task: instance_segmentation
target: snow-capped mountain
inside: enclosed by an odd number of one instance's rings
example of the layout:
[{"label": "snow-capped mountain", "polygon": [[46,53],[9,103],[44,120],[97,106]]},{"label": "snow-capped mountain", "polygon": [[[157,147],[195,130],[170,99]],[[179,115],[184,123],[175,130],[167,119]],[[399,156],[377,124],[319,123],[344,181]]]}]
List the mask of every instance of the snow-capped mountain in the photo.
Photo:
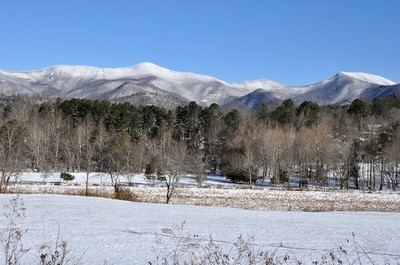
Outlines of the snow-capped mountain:
[{"label": "snow-capped mountain", "polygon": [[347,104],[358,98],[361,99],[371,100],[376,97],[382,97],[399,94],[399,85],[391,81],[380,76],[364,73],[360,73],[340,72],[340,73],[316,83],[304,86],[297,86],[271,85],[269,81],[263,87],[261,81],[259,86],[261,89],[248,94],[244,96],[232,99],[228,104],[238,107],[244,104],[250,108],[255,108],[263,103],[275,105],[277,103],[289,98],[293,99],[295,103],[300,104],[307,100],[323,105],[334,104]]},{"label": "snow-capped mountain", "polygon": [[0,94],[35,94],[44,96],[72,98],[105,99],[120,101],[128,101],[139,104],[154,104],[168,106],[187,103],[191,101],[207,104],[224,102],[225,98],[241,96],[251,92],[250,88],[238,86],[234,87],[223,81],[206,76],[189,73],[175,72],[151,63],[142,63],[135,66],[126,68],[100,68],[85,66],[55,66],[36,71],[14,72],[0,71]]},{"label": "snow-capped mountain", "polygon": [[142,63],[132,67],[122,68],[99,68],[87,66],[55,66],[35,71],[16,72],[0,71],[0,93],[5,95],[18,94],[40,95],[46,97],[53,97],[99,99],[108,99],[114,101],[126,101],[136,104],[148,105],[153,104],[165,107],[172,107],[194,101],[200,104],[210,104],[214,102],[220,104],[235,104],[239,101],[243,108],[259,106],[260,102],[273,103],[279,102],[290,97],[298,103],[308,100],[323,104],[345,103],[358,98],[371,98],[395,93],[392,87],[395,83],[382,77],[363,73],[347,73],[343,72],[322,81],[306,86],[287,86],[268,80],[251,81],[239,83],[230,83],[211,77],[190,73],[173,71],[150,63]]}]

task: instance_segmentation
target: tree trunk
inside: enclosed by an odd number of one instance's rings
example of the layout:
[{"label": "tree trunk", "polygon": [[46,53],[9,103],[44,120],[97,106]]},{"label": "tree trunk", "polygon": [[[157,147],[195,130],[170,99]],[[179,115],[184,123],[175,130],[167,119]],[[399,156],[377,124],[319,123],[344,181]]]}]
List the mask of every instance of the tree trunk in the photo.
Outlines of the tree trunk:
[{"label": "tree trunk", "polygon": [[89,170],[87,170],[86,175],[86,179],[85,192],[85,196],[89,196],[89,174],[90,174]]},{"label": "tree trunk", "polygon": [[167,184],[167,189],[166,200],[166,204],[169,204],[170,200],[172,196],[172,192],[173,190],[170,184]]},{"label": "tree trunk", "polygon": [[395,171],[394,175],[395,173],[395,179],[393,184],[392,182],[393,186],[393,190],[396,190],[398,183],[398,179],[399,181],[398,176],[398,172],[399,168],[398,167],[399,163],[398,162],[400,161],[396,161]]},{"label": "tree trunk", "polygon": [[381,159],[381,173],[380,171],[381,175],[380,184],[379,190],[382,190],[383,189],[384,181],[384,175],[383,173],[384,169],[383,156]]},{"label": "tree trunk", "polygon": [[0,184],[0,193],[3,193],[3,187],[5,184],[5,175],[3,170],[2,172]]}]

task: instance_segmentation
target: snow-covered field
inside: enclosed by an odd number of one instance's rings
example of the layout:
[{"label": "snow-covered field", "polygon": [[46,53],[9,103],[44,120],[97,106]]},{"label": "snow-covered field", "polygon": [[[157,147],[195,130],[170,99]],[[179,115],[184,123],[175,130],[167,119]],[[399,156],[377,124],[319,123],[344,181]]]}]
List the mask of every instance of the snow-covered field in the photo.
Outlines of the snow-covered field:
[{"label": "snow-covered field", "polygon": [[[44,182],[48,183],[61,182],[64,184],[76,185],[80,185],[86,183],[86,172],[71,173],[74,177],[74,179],[70,181],[63,181],[60,177],[60,172],[42,173],[44,172],[23,172],[13,177],[12,176],[12,181],[19,183],[37,183]],[[104,173],[92,172],[89,176],[89,185],[104,186],[111,185],[111,180],[108,174]],[[149,182],[145,178],[143,174],[133,174],[131,175],[124,175],[119,178],[120,184],[127,184],[129,183],[139,185],[149,185]],[[203,184],[217,186],[215,185],[232,186],[239,186],[226,179],[224,176],[209,175]],[[195,177],[191,176],[187,176],[182,178],[179,183],[180,186],[189,186],[193,187],[197,186]],[[155,184],[161,184],[165,182],[159,181]]]},{"label": "snow-covered field", "polygon": [[[343,191],[327,189],[315,190],[297,190],[288,191],[282,187],[277,189],[267,183],[263,185],[259,184],[251,187],[247,185],[231,183],[221,176],[209,176],[203,184],[203,188],[198,188],[194,177],[187,176],[179,182],[179,187],[171,199],[171,203],[176,204],[211,206],[222,206],[249,209],[301,211],[375,211],[400,212],[400,192],[389,190],[378,191],[358,190]],[[74,173],[75,179],[68,182],[60,180],[60,173],[51,173],[43,180],[43,174],[30,172],[19,175],[16,180],[17,184],[10,185],[8,190],[13,193],[36,193],[78,195],[85,195],[85,173]],[[120,182],[124,185],[124,190],[128,191],[131,200],[139,202],[164,203],[166,194],[165,182],[159,181],[153,185],[149,184],[142,175],[134,175],[128,180],[128,176],[121,177]],[[110,179],[106,174],[92,173],[90,177],[90,184],[89,191],[92,196],[113,197],[114,191],[110,183]]]},{"label": "snow-covered field", "polygon": [[[170,242],[170,235],[164,230],[185,221],[185,235],[206,242],[211,234],[216,243],[229,248],[239,235],[255,237],[256,248],[275,250],[282,243],[279,253],[303,260],[306,264],[328,253],[332,249],[342,246],[354,257],[354,244],[346,242],[354,233],[357,241],[377,264],[389,261],[393,264],[400,264],[400,213],[380,212],[308,212],[247,210],[230,208],[156,204],[131,202],[100,198],[54,195],[20,195],[26,207],[26,218],[18,224],[29,231],[22,238],[25,245],[34,248],[24,256],[24,264],[35,264],[34,257],[37,253],[37,248],[44,243],[51,243],[55,241],[58,229],[62,238],[68,240],[76,255],[85,252],[83,260],[85,264],[137,264],[146,264],[150,260],[154,260],[156,255],[153,248],[158,249],[157,240],[161,239],[165,242]],[[1,205],[5,205],[14,195],[0,195]],[[7,222],[2,216],[0,222],[1,231],[3,232]],[[0,263],[4,263],[4,257],[0,255]]]}]

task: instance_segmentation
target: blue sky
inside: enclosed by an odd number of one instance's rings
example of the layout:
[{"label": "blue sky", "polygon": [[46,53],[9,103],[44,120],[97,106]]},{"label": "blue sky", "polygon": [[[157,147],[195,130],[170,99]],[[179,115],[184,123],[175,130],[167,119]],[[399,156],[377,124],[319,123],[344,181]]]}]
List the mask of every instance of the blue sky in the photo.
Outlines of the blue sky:
[{"label": "blue sky", "polygon": [[396,82],[400,82],[400,1],[394,0],[377,1],[367,0],[291,0],[253,0],[249,1],[227,0],[146,0],[80,1],[74,0],[46,1],[0,0],[0,69],[13,71],[39,69],[58,64],[79,65],[90,65],[100,67],[127,67],[142,62],[151,62],[173,70],[193,72],[211,76],[231,82],[259,79],[268,79],[289,85],[302,85],[312,83],[333,75],[340,71],[359,71],[381,75]]}]

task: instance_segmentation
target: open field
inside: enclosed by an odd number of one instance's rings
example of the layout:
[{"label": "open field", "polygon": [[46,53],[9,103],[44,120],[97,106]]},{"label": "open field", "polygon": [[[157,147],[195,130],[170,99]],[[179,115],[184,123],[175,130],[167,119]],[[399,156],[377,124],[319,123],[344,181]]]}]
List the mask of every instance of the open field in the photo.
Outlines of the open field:
[{"label": "open field", "polygon": [[[225,248],[230,249],[240,234],[245,237],[254,236],[254,247],[277,252],[281,256],[288,255],[291,261],[301,260],[309,264],[341,246],[348,251],[350,261],[355,259],[358,251],[364,264],[370,264],[368,258],[372,259],[376,265],[388,262],[396,265],[400,260],[400,228],[398,224],[400,213],[366,212],[303,212],[247,210],[222,207],[208,207],[184,205],[173,205],[142,203],[96,198],[54,195],[21,195],[26,211],[26,218],[17,223],[28,231],[23,238],[24,246],[33,248],[24,256],[25,264],[33,264],[40,245],[44,243],[54,243],[59,232],[62,238],[68,241],[73,250],[72,254],[79,256],[85,252],[82,260],[84,264],[118,264],[145,264],[149,261],[156,261],[156,256],[162,253],[165,246],[173,247],[174,236],[168,229],[185,221],[184,230],[178,233],[179,239],[184,237],[206,244],[211,235],[215,243]],[[3,206],[16,195],[0,195],[0,201]],[[352,242],[353,232],[357,242],[364,249],[356,248]],[[7,221],[2,216],[0,226],[3,232]],[[0,263],[5,262],[0,254]],[[164,242],[160,246],[157,242]]]},{"label": "open field", "polygon": [[[364,191],[296,191],[261,189],[231,189],[201,188],[178,188],[170,203],[188,205],[219,206],[249,209],[275,210],[296,211],[367,211],[400,212],[400,194],[397,192],[375,192],[371,193]],[[60,186],[44,185],[31,187],[33,185],[18,185],[10,187],[10,192],[17,193],[33,193],[54,194],[83,195],[85,191],[84,186]],[[138,202],[159,203],[165,203],[165,199],[166,189],[162,187],[138,186],[134,187],[126,187],[127,195],[127,199]],[[112,187],[91,187],[90,190],[91,195],[97,197],[113,197],[114,193]]]},{"label": "open field", "polygon": [[[196,188],[196,182],[191,178],[186,178],[182,180],[171,200],[172,204],[200,205],[205,206],[219,206],[249,209],[275,210],[294,211],[369,211],[400,212],[400,192],[388,190],[383,191],[351,190],[291,190],[271,188],[267,185],[259,185],[250,187],[246,185],[236,185],[226,181],[221,177],[209,177],[202,188]],[[40,173],[25,173],[20,176],[17,182],[9,187],[9,192],[16,193],[33,193],[79,195],[85,195],[84,179],[85,174],[81,173],[75,174],[76,178],[70,182],[60,182],[59,174],[51,174],[43,181]],[[132,185],[124,185],[125,199],[138,202],[165,203],[166,189],[161,182],[150,185],[139,175],[131,178]],[[107,197],[111,198],[115,195],[106,174],[95,174],[91,176],[89,189],[91,196]],[[124,178],[120,182],[127,184],[128,180]]]},{"label": "open field", "polygon": [[[42,244],[54,244],[59,230],[60,236],[68,242],[72,248],[71,256],[79,257],[84,253],[83,264],[145,264],[149,261],[157,263],[157,257],[163,257],[184,240],[196,244],[207,245],[209,239],[226,251],[230,251],[240,236],[249,239],[255,249],[274,252],[281,258],[288,255],[291,265],[301,260],[306,264],[321,260],[323,256],[329,256],[331,251],[341,254],[340,246],[349,253],[344,264],[350,264],[360,256],[363,264],[371,264],[370,258],[376,264],[396,264],[400,262],[400,244],[398,220],[400,220],[400,195],[399,191],[333,190],[289,190],[282,188],[272,188],[269,184],[251,186],[230,183],[222,177],[210,176],[200,189],[193,178],[187,177],[182,179],[171,200],[171,205],[166,205],[166,188],[161,180],[150,185],[141,175],[132,176],[129,180],[126,176],[121,178],[123,199],[132,201],[110,200],[115,194],[108,175],[93,173],[90,177],[89,193],[91,197],[82,197],[85,193],[85,173],[76,173],[73,181],[61,181],[59,173],[49,174],[44,178],[41,173],[22,173],[8,188],[9,193],[20,193],[27,209],[26,218],[19,223],[20,227],[29,231],[24,236],[24,245],[32,249],[24,257],[27,264],[37,259],[38,250]],[[6,194],[0,196],[0,201],[3,206],[16,195]],[[184,229],[171,232],[171,228],[178,226],[184,222]],[[2,215],[0,227],[4,231],[7,222]]]}]

